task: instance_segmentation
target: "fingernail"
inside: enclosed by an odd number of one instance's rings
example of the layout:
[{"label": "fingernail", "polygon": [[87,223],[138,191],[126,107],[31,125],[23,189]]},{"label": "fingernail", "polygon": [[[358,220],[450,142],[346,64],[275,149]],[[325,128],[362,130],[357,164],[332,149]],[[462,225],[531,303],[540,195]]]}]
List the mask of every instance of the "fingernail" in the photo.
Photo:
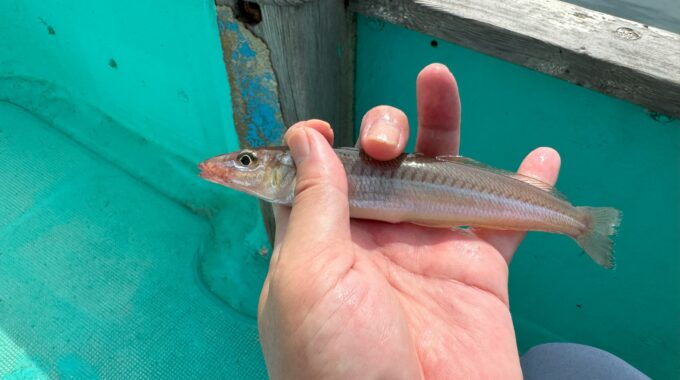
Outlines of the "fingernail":
[{"label": "fingernail", "polygon": [[382,117],[375,120],[370,124],[368,126],[366,134],[367,139],[394,146],[398,145],[400,140],[401,130],[397,124],[395,119],[386,112]]},{"label": "fingernail", "polygon": [[305,122],[307,123],[315,123],[315,124],[323,126],[323,128],[327,130],[332,132],[332,128],[330,124],[327,122],[323,120],[319,119],[310,119]]},{"label": "fingernail", "polygon": [[297,128],[285,135],[286,143],[290,149],[291,155],[296,164],[297,164],[303,160],[308,156],[310,151],[309,140],[307,133],[303,128]]}]

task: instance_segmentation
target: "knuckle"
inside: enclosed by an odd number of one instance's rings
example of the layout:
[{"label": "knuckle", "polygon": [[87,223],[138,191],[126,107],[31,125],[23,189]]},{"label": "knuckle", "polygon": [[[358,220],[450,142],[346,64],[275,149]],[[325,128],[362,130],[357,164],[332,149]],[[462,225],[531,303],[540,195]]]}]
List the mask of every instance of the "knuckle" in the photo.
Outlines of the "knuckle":
[{"label": "knuckle", "polygon": [[296,198],[302,194],[310,193],[314,193],[320,191],[323,187],[320,176],[304,176],[306,177],[298,178],[296,185],[295,192]]},{"label": "knuckle", "polygon": [[318,207],[322,207],[323,202],[335,195],[335,193],[339,191],[339,188],[331,183],[325,183],[318,180],[302,178],[296,185],[295,196],[295,203],[314,202]]}]

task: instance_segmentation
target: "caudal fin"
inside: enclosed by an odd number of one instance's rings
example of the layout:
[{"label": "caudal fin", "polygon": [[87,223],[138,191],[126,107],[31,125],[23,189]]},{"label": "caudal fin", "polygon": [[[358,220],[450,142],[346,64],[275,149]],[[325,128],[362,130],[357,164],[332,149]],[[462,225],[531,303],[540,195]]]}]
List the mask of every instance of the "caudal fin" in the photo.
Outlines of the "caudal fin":
[{"label": "caudal fin", "polygon": [[616,233],[616,228],[620,225],[621,214],[619,210],[613,208],[603,207],[578,207],[578,209],[590,215],[590,226],[589,230],[579,236],[574,237],[577,243],[594,261],[605,268],[610,269],[614,267],[614,261],[612,249],[614,245],[610,237]]}]

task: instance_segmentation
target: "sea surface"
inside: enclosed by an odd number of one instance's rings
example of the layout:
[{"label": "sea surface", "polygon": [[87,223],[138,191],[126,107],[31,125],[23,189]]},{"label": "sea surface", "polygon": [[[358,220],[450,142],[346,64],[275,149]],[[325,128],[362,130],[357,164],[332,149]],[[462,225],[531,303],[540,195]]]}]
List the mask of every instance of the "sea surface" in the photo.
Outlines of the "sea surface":
[{"label": "sea surface", "polygon": [[622,0],[570,0],[569,2],[588,8],[605,13],[628,19],[676,33],[680,34],[680,0],[648,0],[644,1]]}]

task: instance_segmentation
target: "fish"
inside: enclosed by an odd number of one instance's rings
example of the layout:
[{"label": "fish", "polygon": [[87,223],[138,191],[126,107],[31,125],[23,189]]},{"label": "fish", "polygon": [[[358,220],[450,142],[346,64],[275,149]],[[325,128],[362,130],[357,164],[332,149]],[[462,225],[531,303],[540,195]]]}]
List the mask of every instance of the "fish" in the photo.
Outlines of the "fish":
[{"label": "fish", "polygon": [[[486,165],[467,157],[452,155],[429,157],[418,153],[402,154],[393,160],[385,161],[375,160],[357,148],[335,148],[335,153],[344,167],[347,177],[350,218],[377,220],[390,223],[408,223],[437,228],[480,228],[500,230],[539,231],[570,236],[597,264],[609,269],[614,268],[613,239],[621,220],[621,211],[610,207],[585,207],[572,205],[567,198],[552,186],[537,179]],[[199,164],[200,178],[255,196],[270,203],[291,206],[295,197],[296,170],[294,162],[287,147],[265,147],[254,149],[246,149],[209,158]]]}]

